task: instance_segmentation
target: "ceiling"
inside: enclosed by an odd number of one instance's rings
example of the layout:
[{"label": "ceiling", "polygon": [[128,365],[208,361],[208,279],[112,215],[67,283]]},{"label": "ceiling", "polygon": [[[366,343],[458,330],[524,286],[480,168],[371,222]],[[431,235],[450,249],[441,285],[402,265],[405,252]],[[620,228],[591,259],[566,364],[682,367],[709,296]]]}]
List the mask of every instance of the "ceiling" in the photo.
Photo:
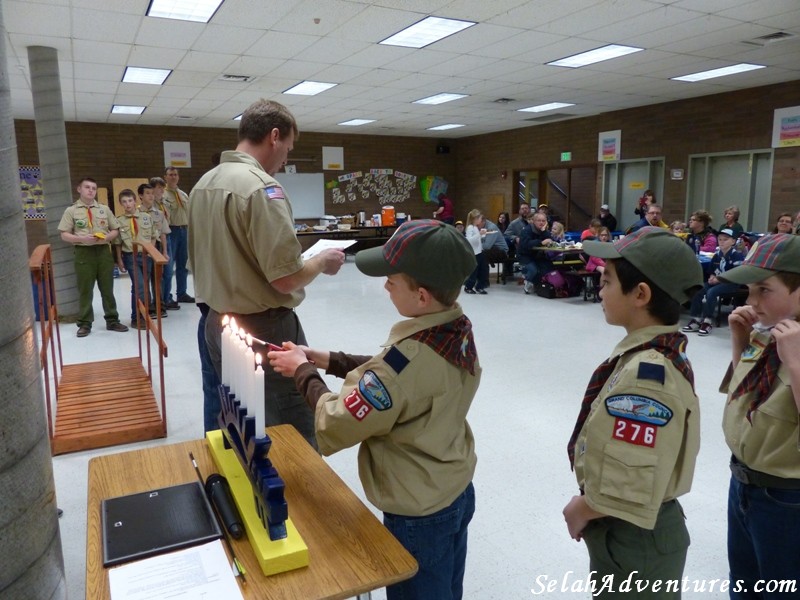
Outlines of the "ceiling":
[{"label": "ceiling", "polygon": [[[800,79],[800,1],[791,0],[225,0],[208,25],[145,16],[149,0],[2,0],[14,118],[33,119],[27,46],[46,45],[58,50],[65,119],[69,121],[236,128],[233,118],[259,97],[272,98],[289,106],[304,131],[456,138],[530,126],[535,124]],[[477,21],[477,25],[421,49],[377,45],[383,39],[429,15]],[[548,62],[611,43],[644,47],[645,51],[577,69],[548,66]],[[741,62],[760,64],[769,68],[695,83],[677,82],[669,78]],[[120,82],[126,65],[174,70],[162,86]],[[340,84],[314,97],[281,94],[304,79]],[[466,98],[432,107],[411,102],[441,92],[468,94]],[[569,102],[576,106],[538,114],[520,112],[516,109],[551,102]],[[142,116],[110,114],[112,104],[147,106]],[[373,119],[377,122],[358,127],[343,127],[337,123],[354,118]],[[753,41],[780,32],[791,34],[791,38],[771,43]],[[448,131],[426,131],[427,127],[456,122],[466,126]],[[222,74],[253,76],[249,83],[221,81]]]}]

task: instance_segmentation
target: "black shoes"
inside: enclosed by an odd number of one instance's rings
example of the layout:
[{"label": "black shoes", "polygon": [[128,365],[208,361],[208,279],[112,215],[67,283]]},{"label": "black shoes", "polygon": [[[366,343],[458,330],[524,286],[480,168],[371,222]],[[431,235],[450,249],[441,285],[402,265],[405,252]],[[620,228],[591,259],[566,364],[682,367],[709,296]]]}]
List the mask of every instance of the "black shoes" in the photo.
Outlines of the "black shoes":
[{"label": "black shoes", "polygon": [[[128,327],[119,322],[107,324],[106,329],[110,331],[123,332],[129,331]],[[79,334],[80,336],[80,329]]]},{"label": "black shoes", "polygon": [[168,310],[178,310],[180,309],[180,305],[175,301],[170,299],[162,304],[165,309]]},{"label": "black shoes", "polygon": [[77,332],[77,337],[84,337],[88,336],[91,332],[91,328],[86,326],[80,326]]},{"label": "black shoes", "polygon": [[194,304],[195,302],[195,298],[187,294],[183,294],[177,297],[177,302],[182,303],[190,303]]}]

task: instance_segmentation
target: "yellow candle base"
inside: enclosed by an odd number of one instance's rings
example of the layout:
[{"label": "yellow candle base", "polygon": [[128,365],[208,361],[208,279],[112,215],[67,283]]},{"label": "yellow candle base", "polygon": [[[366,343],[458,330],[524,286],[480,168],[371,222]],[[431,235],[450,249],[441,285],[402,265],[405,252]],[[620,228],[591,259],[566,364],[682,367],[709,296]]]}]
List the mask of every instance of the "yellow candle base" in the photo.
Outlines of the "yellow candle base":
[{"label": "yellow candle base", "polygon": [[255,508],[253,496],[253,488],[241,464],[232,449],[225,450],[222,431],[216,430],[207,433],[206,438],[213,457],[220,472],[227,479],[236,504],[242,517],[248,538],[264,575],[271,575],[307,566],[309,562],[308,548],[290,518],[286,520],[287,539],[272,541],[263,526]]}]

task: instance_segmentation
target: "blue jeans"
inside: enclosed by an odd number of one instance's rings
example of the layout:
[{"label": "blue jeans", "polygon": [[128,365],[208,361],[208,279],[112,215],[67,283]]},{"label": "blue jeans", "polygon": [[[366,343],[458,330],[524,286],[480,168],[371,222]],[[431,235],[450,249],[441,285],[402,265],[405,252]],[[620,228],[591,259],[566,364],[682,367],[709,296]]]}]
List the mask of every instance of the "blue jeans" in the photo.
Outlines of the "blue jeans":
[{"label": "blue jeans", "polygon": [[417,574],[412,578],[387,587],[387,600],[458,600],[462,598],[466,556],[468,527],[475,510],[475,491],[471,482],[462,494],[449,506],[435,513],[422,517],[413,517],[384,513],[384,524],[417,561],[419,566]]},{"label": "blue jeans", "polygon": [[188,272],[187,268],[188,256],[188,231],[186,226],[174,226],[170,235],[172,239],[172,251],[170,259],[171,265],[174,269],[176,284],[176,297],[180,297],[187,294],[187,282]]},{"label": "blue jeans", "polygon": [[174,260],[174,238],[172,232],[166,236],[167,253],[170,259],[163,266],[162,273],[161,292],[162,302],[166,303],[171,300],[172,283]]},{"label": "blue jeans", "polygon": [[[731,477],[728,502],[728,555],[731,584],[730,598],[736,600],[745,599],[796,598],[800,597],[800,583],[796,582],[800,574],[800,552],[797,547],[800,536],[800,490],[788,490],[747,485]],[[783,580],[794,580],[798,587],[793,594],[766,591],[756,592],[755,587],[758,580],[775,582]]]},{"label": "blue jeans", "polygon": [[483,281],[482,274],[483,266],[485,263],[485,257],[483,252],[482,252],[475,256],[476,262],[476,267],[464,284],[466,289],[472,289],[477,287],[477,289],[483,289],[488,286],[488,270],[487,273],[487,280]]},{"label": "blue jeans", "polygon": [[[717,304],[720,295],[730,294],[738,291],[741,285],[732,283],[721,283],[714,285],[705,282],[703,289],[697,292],[692,299],[690,310],[691,317],[696,317],[709,318],[713,317]],[[703,298],[705,298],[705,304],[703,304]]]},{"label": "blue jeans", "polygon": [[[134,256],[134,253],[130,253],[122,252],[122,261],[131,279],[131,320],[136,321],[136,297],[144,304],[148,304],[145,301],[145,288],[143,277],[143,256],[141,253]],[[152,261],[148,257],[148,274],[152,272]],[[155,308],[150,302],[150,309]],[[137,295],[135,290],[139,290]]]},{"label": "blue jeans", "polygon": [[221,407],[218,389],[220,383],[220,378],[215,371],[205,338],[205,326],[209,310],[208,305],[199,301],[197,305],[201,312],[201,316],[198,322],[197,336],[198,340],[198,347],[201,365],[202,385],[204,401],[204,431],[219,430],[218,417]]}]

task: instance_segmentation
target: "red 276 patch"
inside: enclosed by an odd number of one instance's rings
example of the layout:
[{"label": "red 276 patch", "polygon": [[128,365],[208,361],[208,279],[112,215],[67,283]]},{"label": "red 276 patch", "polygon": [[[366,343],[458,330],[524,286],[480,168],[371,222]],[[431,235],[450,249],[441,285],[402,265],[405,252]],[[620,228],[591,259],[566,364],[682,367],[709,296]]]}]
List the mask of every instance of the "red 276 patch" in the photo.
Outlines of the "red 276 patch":
[{"label": "red 276 patch", "polygon": [[365,418],[372,409],[372,407],[361,397],[355,388],[344,400],[344,405],[356,420],[361,421]]},{"label": "red 276 patch", "polygon": [[614,427],[613,438],[637,445],[650,447],[654,447],[656,439],[657,428],[653,425],[621,418],[616,418]]}]

